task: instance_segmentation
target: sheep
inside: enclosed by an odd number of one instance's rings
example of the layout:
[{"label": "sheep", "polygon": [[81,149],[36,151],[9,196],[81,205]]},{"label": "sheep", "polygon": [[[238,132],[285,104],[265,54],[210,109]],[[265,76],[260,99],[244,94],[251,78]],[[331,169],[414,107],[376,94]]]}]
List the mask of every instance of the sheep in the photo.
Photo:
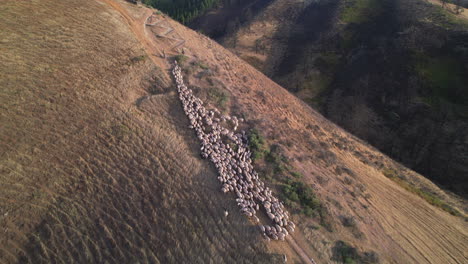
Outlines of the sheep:
[{"label": "sheep", "polygon": [[[260,223],[260,219],[256,215],[256,211],[260,210],[260,203],[262,204],[268,216],[275,226],[261,225],[260,227],[265,239],[284,240],[285,236],[294,231],[295,226],[293,222],[289,221],[289,216],[288,212],[284,210],[284,206],[277,198],[272,195],[272,191],[259,179],[258,174],[252,166],[251,153],[248,147],[248,140],[245,131],[235,134],[234,133],[238,128],[240,122],[244,122],[244,118],[239,118],[235,116],[221,115],[219,110],[215,108],[210,110],[203,106],[203,101],[198,98],[194,95],[192,90],[185,85],[180,67],[175,63],[172,73],[176,81],[176,86],[183,109],[190,123],[189,128],[195,130],[197,137],[201,141],[200,150],[200,154],[202,158],[211,160],[218,171],[218,179],[222,184],[221,192],[225,193],[230,192],[235,192],[237,197],[236,201],[242,213],[252,218],[255,222]],[[238,146],[236,153],[228,144],[223,141],[226,137]],[[221,125],[221,122],[231,121],[232,131]],[[228,215],[227,209],[224,216]]]}]

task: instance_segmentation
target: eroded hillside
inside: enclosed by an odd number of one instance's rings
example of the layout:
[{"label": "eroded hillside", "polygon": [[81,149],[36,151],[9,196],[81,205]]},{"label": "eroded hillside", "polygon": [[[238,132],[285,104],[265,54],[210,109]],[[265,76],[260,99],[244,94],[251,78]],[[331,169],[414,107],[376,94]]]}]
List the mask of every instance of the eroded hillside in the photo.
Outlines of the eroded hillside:
[{"label": "eroded hillside", "polygon": [[[425,178],[403,167],[326,120],[304,103],[246,63],[211,40],[175,22],[156,11],[119,1],[62,1],[42,0],[34,2],[7,1],[0,9],[1,40],[0,68],[1,96],[1,162],[0,187],[1,262],[43,263],[60,262],[73,263],[136,262],[159,263],[282,263],[284,253],[291,262],[304,262],[310,256],[318,263],[338,263],[350,260],[389,263],[466,263],[467,225],[463,218],[463,202],[449,196]],[[265,242],[255,224],[239,213],[233,197],[223,194],[214,167],[200,157],[199,145],[179,102],[170,72],[174,58],[183,64],[185,80],[199,97],[226,113],[243,117],[247,121],[243,129],[250,131],[251,148],[259,153],[255,163],[262,179],[284,201],[298,227],[290,242]],[[160,25],[143,27],[146,18],[153,13]],[[443,210],[443,206],[459,212],[460,217]],[[421,195],[422,190],[436,201]]]}]

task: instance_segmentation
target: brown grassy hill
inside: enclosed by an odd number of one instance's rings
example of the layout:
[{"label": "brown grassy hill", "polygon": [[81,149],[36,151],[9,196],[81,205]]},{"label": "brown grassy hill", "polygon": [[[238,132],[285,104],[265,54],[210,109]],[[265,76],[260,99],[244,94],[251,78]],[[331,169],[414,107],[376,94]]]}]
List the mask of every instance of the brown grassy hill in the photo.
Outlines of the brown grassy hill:
[{"label": "brown grassy hill", "polygon": [[220,195],[214,170],[198,158],[195,137],[186,128],[187,122],[165,73],[152,62],[119,13],[100,1],[45,1],[31,2],[8,1],[2,4],[0,15],[2,32],[1,55],[1,149],[0,214],[1,236],[0,263],[74,263],[128,263],[136,261],[150,263],[178,263],[237,262],[259,263],[274,261],[278,256],[269,254],[246,219],[233,213],[227,222],[223,216],[223,207],[230,208],[234,206],[228,197]]},{"label": "brown grassy hill", "polygon": [[[176,30],[170,36],[162,34],[160,28],[144,28],[143,23],[151,10],[121,1],[5,1],[0,8],[0,88],[0,156],[0,263],[130,263],[281,263],[283,253],[293,262],[305,261],[298,253],[310,256],[318,263],[376,260],[376,255],[381,263],[466,263],[467,225],[462,216],[454,216],[441,209],[462,211],[463,202],[453,199],[423,177],[405,168],[351,136],[322,117],[295,97],[250,66],[209,39],[163,16],[157,17]],[[255,128],[266,141],[261,147],[269,150],[267,157],[256,162],[266,182],[280,194],[292,182],[301,182],[316,195],[322,206],[305,216],[302,205],[282,194],[299,227],[290,242],[264,243],[256,226],[240,215],[232,197],[220,193],[215,170],[209,162],[200,159],[197,141],[177,99],[169,71],[174,40],[167,37],[185,39],[184,55],[177,58],[184,62],[185,76],[198,95],[227,112],[243,116],[248,122],[245,129]],[[222,215],[225,208],[231,212],[227,219]]]}]

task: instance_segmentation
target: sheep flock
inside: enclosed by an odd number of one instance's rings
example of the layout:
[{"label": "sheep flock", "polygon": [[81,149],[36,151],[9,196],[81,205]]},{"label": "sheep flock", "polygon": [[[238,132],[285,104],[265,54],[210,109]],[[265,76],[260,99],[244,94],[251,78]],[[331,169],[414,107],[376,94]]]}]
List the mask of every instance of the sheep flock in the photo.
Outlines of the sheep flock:
[{"label": "sheep flock", "polygon": [[[248,147],[248,138],[245,132],[235,133],[239,125],[244,120],[235,116],[222,115],[218,109],[214,108],[209,110],[204,106],[203,101],[194,95],[192,91],[184,83],[180,66],[176,62],[172,72],[176,82],[179,97],[185,113],[190,121],[190,128],[194,129],[201,144],[201,158],[212,160],[219,173],[218,179],[222,184],[221,191],[225,193],[234,192],[237,196],[236,201],[240,208],[240,212],[258,223],[263,236],[268,240],[284,240],[287,235],[295,230],[295,224],[289,219],[290,215],[285,209],[283,203],[273,196],[272,191],[259,179],[258,174],[252,166],[251,153]],[[257,213],[262,207],[266,215],[272,222],[267,225],[261,225]]]}]

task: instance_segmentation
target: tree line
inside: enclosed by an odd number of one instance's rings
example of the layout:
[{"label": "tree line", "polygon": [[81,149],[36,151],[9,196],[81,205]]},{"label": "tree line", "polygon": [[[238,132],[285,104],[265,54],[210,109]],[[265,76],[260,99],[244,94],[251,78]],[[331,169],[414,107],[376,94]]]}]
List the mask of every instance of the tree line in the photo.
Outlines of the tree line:
[{"label": "tree line", "polygon": [[221,0],[143,0],[143,2],[158,9],[159,10],[167,14],[173,18],[185,24],[189,22],[193,19],[202,14],[208,9],[218,4]]}]

